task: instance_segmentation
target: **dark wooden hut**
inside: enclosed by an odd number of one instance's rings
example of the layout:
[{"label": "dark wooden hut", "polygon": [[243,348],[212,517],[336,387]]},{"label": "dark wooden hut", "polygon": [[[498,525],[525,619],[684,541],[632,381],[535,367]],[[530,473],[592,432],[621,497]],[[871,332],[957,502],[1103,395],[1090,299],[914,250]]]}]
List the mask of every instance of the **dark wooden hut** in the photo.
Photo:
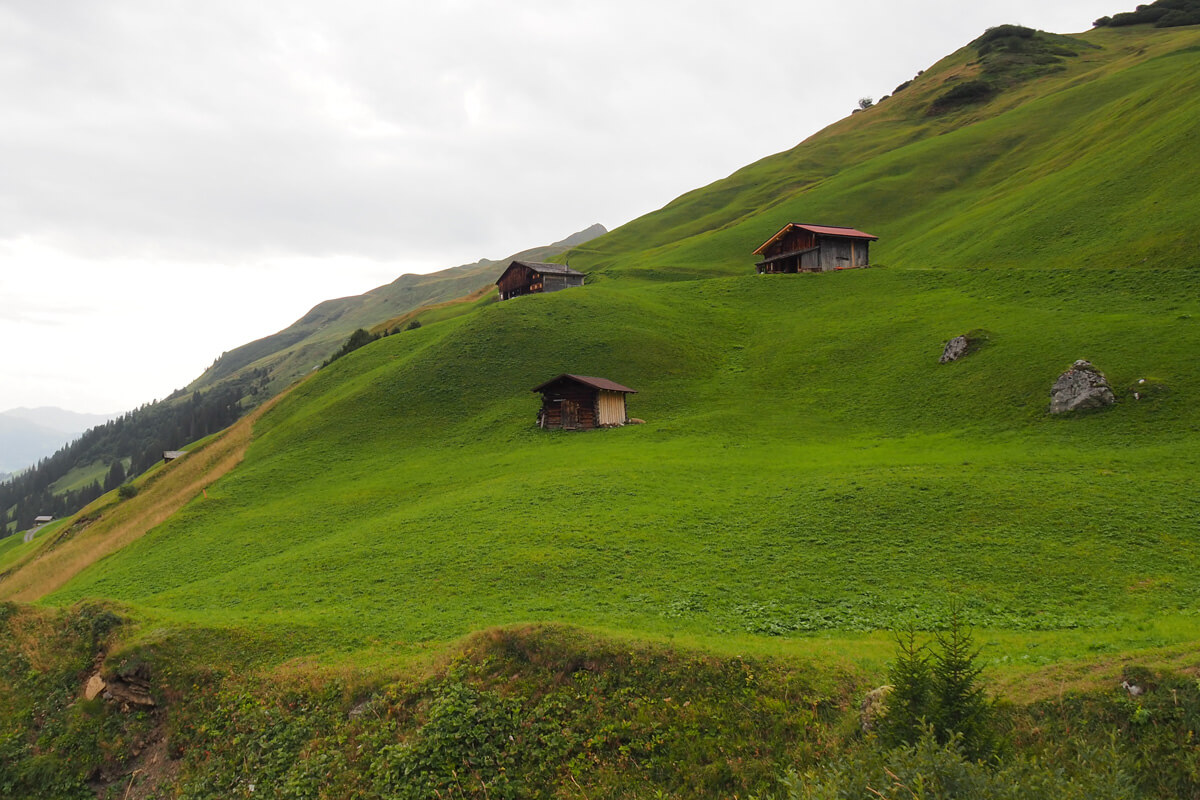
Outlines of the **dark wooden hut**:
[{"label": "dark wooden hut", "polygon": [[627,424],[626,395],[637,391],[606,379],[572,374],[562,374],[532,389],[543,396],[542,404],[537,417],[537,425],[543,429],[586,430],[601,427],[615,427]]},{"label": "dark wooden hut", "polygon": [[852,228],[789,223],[753,252],[763,258],[756,265],[759,274],[771,273],[820,272],[869,266],[869,243],[879,238]]},{"label": "dark wooden hut", "polygon": [[501,301],[528,294],[552,292],[584,285],[585,274],[559,264],[513,260],[496,282]]}]

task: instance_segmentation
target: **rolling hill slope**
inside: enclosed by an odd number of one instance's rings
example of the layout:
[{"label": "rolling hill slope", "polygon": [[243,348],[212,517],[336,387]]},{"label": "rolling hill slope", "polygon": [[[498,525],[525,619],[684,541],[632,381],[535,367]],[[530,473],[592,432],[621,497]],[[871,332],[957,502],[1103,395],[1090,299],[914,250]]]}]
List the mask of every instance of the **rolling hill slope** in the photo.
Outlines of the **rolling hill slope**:
[{"label": "rolling hill slope", "polygon": [[979,76],[982,60],[970,45],[930,68],[901,92],[816,134],[796,148],[752,164],[724,180],[698,190],[571,253],[572,264],[613,276],[671,280],[694,276],[741,274],[754,263],[749,252],[789,221],[852,225],[882,237],[872,251],[875,262],[905,268],[1195,266],[1200,248],[1195,226],[1194,177],[1200,170],[1195,131],[1200,34],[1195,26],[1175,29],[1099,29],[1072,38],[1082,43],[1076,56],[1060,58],[1053,71],[1003,90],[991,100],[932,117],[928,109],[938,96]]},{"label": "rolling hill slope", "polygon": [[[932,100],[985,67],[966,48],[880,106],[570,253],[599,279],[584,289],[511,301],[375,343],[323,370],[262,418],[243,465],[161,527],[80,575],[48,600],[113,597],[161,621],[310,632],[300,649],[362,647],[374,641],[444,640],[497,623],[559,621],[661,636],[679,634],[720,639],[888,629],[910,615],[932,625],[952,592],[962,594],[974,624],[1054,643],[1039,658],[1195,638],[1197,505],[1190,487],[1200,449],[1193,354],[1200,343],[1200,273],[1190,241],[1195,200],[1183,193],[1200,152],[1187,120],[1197,109],[1197,30],[1093,32],[1061,69],[1016,80],[988,103],[930,117]],[[874,257],[888,268],[812,276],[752,276],[749,250],[789,219],[855,224],[883,236]],[[631,409],[646,425],[579,436],[536,432],[530,387],[561,371],[603,375],[640,389]],[[1121,402],[1108,411],[1064,419],[1046,416],[1047,390],[1059,372],[1085,356],[1109,374]],[[943,342],[970,329],[987,331],[989,345],[958,364],[937,364]],[[1142,378],[1156,391],[1134,401],[1131,388]]]},{"label": "rolling hill slope", "polygon": [[[1100,29],[1075,38],[994,32],[939,63],[879,105],[569,253],[591,275],[585,288],[425,312],[421,328],[378,340],[341,358],[182,459],[144,473],[133,498],[107,496],[30,544],[0,544],[0,600],[36,601],[42,609],[1,602],[0,783],[52,796],[313,797],[776,797],[787,769],[790,799],[833,795],[832,785],[903,760],[891,797],[973,769],[1003,797],[1199,797],[1200,621],[1200,372],[1200,263],[1196,260],[1200,29]],[[896,628],[939,629],[954,604],[974,630],[988,687],[1003,687],[992,725],[1010,745],[984,766],[933,744],[888,753],[862,725],[863,696],[882,683]],[[880,235],[872,269],[809,275],[754,275],[752,249],[787,221],[851,224]],[[582,434],[538,431],[533,386],[563,371],[602,376],[636,388],[629,411],[647,423]],[[1118,402],[1104,410],[1049,416],[1049,387],[1079,357],[1106,372]],[[103,680],[143,682],[161,706],[143,711],[78,696],[98,664]],[[982,346],[957,362],[938,363],[946,340],[973,331]]]},{"label": "rolling hill slope", "polygon": [[[631,290],[613,285],[491,306],[470,317],[383,340],[343,359],[294,392],[261,421],[243,467],[166,524],[74,581],[53,602],[110,596],[171,620],[235,626],[313,627],[310,642],[363,646],[370,641],[443,639],[495,624],[548,620],[656,633],[748,635],[888,629],[910,614],[934,623],[949,593],[963,593],[976,624],[1010,630],[1088,630],[1088,640],[1116,635],[1143,641],[1146,621],[1190,612],[1200,581],[1195,546],[1198,381],[1185,366],[1200,341],[1200,275],[1193,271],[989,273],[876,270],[808,277],[732,278]],[[531,427],[537,401],[528,388],[565,368],[613,377],[640,390],[631,407],[648,425],[582,435],[541,433]],[[1046,417],[1047,392],[1058,372],[1083,355],[1108,372],[1122,399],[1116,408],[1073,420]],[[942,343],[956,333],[984,327],[992,344],[959,364],[938,365]],[[1154,399],[1135,401],[1127,388],[1146,375],[1170,388]],[[1180,293],[1171,309],[1133,292]]]}]

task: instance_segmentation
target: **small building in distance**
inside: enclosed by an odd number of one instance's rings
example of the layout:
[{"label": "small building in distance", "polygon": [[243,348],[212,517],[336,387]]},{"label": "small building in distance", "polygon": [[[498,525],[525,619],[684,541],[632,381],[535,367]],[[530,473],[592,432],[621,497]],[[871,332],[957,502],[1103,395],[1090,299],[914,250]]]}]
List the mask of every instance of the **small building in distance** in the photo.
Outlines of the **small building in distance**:
[{"label": "small building in distance", "polygon": [[513,260],[496,282],[501,301],[528,294],[553,292],[584,285],[585,274],[563,265],[539,262]]},{"label": "small building in distance", "polygon": [[537,416],[537,424],[542,429],[587,430],[602,427],[613,427],[625,425],[629,421],[626,406],[626,395],[637,391],[603,378],[568,374],[562,374],[532,389],[543,396],[542,405]]},{"label": "small building in distance", "polygon": [[34,526],[41,526],[49,523],[53,521],[54,517],[51,515],[42,515],[34,517]]},{"label": "small building in distance", "polygon": [[753,252],[763,258],[756,265],[758,274],[779,273],[820,272],[869,266],[869,243],[879,238],[853,228],[789,223]]},{"label": "small building in distance", "polygon": [[168,463],[186,455],[186,451],[163,451],[163,459],[164,463]]}]

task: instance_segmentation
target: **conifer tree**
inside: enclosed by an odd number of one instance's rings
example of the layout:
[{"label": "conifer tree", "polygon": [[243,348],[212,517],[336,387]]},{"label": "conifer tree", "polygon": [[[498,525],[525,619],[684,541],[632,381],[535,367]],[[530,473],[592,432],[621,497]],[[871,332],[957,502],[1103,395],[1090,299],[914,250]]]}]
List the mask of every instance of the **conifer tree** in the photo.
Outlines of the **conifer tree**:
[{"label": "conifer tree", "polygon": [[111,464],[103,485],[104,491],[110,491],[123,483],[126,477],[126,473],[121,459],[116,459]]},{"label": "conifer tree", "polygon": [[969,758],[981,758],[991,754],[996,744],[992,724],[992,706],[979,679],[983,669],[976,662],[980,652],[974,645],[970,632],[963,623],[961,606],[952,604],[948,629],[934,634],[938,647],[931,662],[933,703],[933,724],[939,740],[944,743],[954,734],[961,734],[963,751]]},{"label": "conifer tree", "polygon": [[964,754],[972,759],[987,758],[997,747],[992,704],[979,680],[983,669],[977,663],[979,651],[963,621],[961,606],[956,603],[951,606],[947,629],[934,634],[933,647],[928,643],[918,643],[917,632],[912,624],[897,633],[898,653],[888,670],[892,690],[887,699],[887,711],[880,725],[880,739],[889,746],[914,745],[929,731],[941,745],[958,738]]},{"label": "conifer tree", "polygon": [[887,698],[887,712],[880,725],[880,737],[888,746],[898,746],[904,744],[915,744],[926,730],[932,710],[932,673],[927,645],[918,643],[915,625],[911,622],[896,634],[898,651],[895,660],[889,665],[888,678],[892,689]]}]

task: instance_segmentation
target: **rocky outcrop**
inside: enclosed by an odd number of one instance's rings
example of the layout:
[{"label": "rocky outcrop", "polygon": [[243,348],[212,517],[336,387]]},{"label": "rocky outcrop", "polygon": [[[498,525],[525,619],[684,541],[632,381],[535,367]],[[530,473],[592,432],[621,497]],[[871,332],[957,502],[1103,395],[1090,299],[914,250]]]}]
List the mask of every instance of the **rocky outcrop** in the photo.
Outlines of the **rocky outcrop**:
[{"label": "rocky outcrop", "polygon": [[116,678],[108,682],[101,695],[106,699],[120,704],[123,710],[128,710],[133,707],[151,708],[156,704],[150,692],[148,683],[132,677],[127,679]]},{"label": "rocky outcrop", "polygon": [[1087,360],[1078,360],[1056,380],[1051,392],[1050,414],[1057,414],[1086,409],[1101,408],[1115,403],[1115,397],[1104,375]]},{"label": "rocky outcrop", "polygon": [[955,361],[967,353],[970,346],[970,340],[963,334],[952,339],[946,344],[942,355],[938,362],[943,364]]},{"label": "rocky outcrop", "polygon": [[134,708],[152,708],[157,705],[151,693],[149,669],[143,662],[132,666],[124,665],[106,678],[100,671],[93,673],[85,684],[84,691],[84,699],[91,700],[100,697],[107,701],[119,704],[123,711],[128,711]]},{"label": "rocky outcrop", "polygon": [[860,726],[864,733],[871,731],[878,723],[887,710],[887,699],[894,688],[890,685],[884,685],[867,693],[860,705]]},{"label": "rocky outcrop", "polygon": [[90,677],[85,687],[84,694],[85,699],[90,701],[94,699],[108,686],[98,672]]}]

